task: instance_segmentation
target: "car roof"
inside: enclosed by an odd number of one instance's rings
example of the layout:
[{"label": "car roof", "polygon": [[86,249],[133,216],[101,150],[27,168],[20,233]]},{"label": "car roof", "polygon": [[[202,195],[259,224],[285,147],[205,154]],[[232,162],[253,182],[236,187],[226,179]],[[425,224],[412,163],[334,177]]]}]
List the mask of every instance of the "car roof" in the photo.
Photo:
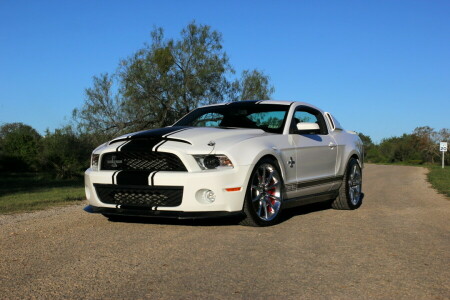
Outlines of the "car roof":
[{"label": "car roof", "polygon": [[202,107],[218,106],[227,105],[231,105],[235,106],[235,105],[256,104],[254,105],[261,104],[268,104],[285,105],[289,105],[296,104],[296,106],[300,105],[304,105],[312,107],[317,109],[321,111],[322,110],[309,103],[305,102],[298,101],[282,100],[245,100],[243,101],[228,102],[213,104],[204,106]]}]

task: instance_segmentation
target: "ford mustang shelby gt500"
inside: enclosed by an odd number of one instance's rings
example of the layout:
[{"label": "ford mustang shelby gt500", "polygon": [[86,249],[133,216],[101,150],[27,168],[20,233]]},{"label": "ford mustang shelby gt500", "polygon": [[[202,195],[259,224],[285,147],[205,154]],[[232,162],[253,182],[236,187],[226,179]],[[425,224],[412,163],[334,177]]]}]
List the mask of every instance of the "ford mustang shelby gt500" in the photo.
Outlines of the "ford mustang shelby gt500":
[{"label": "ford mustang shelby gt500", "polygon": [[362,197],[361,189],[362,183],[363,151],[362,142],[354,132],[345,131],[340,124],[331,114],[304,102],[266,101],[245,101],[207,106],[195,109],[172,126],[124,135],[102,145],[93,151],[90,168],[85,172],[85,183],[86,195],[90,205],[86,207],[87,211],[101,213],[110,218],[120,215],[189,218],[210,217],[241,214],[243,225],[262,226],[274,224],[279,220],[282,209],[303,204],[330,200],[332,207],[339,209],[355,209],[361,205]]}]

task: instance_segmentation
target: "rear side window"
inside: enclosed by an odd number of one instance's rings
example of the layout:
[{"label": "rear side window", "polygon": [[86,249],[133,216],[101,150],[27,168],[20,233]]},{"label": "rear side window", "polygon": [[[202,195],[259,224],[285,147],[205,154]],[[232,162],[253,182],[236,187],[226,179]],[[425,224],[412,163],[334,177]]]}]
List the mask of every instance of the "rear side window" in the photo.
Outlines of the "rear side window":
[{"label": "rear side window", "polygon": [[327,113],[325,113],[328,119],[332,130],[335,130],[336,128],[336,126],[335,125],[332,117],[331,114]]},{"label": "rear side window", "polygon": [[327,112],[325,112],[325,115],[328,120],[329,123],[332,130],[343,130],[342,126],[341,125],[337,119],[329,113]]}]

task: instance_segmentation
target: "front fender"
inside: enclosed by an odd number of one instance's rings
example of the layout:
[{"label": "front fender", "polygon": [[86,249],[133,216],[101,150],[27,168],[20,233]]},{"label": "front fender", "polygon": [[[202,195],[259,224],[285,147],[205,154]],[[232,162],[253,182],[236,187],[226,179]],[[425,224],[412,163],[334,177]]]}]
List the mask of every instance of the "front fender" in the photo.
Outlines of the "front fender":
[{"label": "front fender", "polygon": [[279,166],[283,179],[284,179],[286,174],[285,165],[283,161],[280,149],[289,145],[285,142],[286,136],[282,135],[275,135],[268,139],[255,139],[244,141],[235,145],[226,152],[230,152],[230,157],[234,163],[234,160],[237,165],[241,165],[246,166],[251,165],[252,169],[262,158],[267,156],[272,157],[276,160]]}]

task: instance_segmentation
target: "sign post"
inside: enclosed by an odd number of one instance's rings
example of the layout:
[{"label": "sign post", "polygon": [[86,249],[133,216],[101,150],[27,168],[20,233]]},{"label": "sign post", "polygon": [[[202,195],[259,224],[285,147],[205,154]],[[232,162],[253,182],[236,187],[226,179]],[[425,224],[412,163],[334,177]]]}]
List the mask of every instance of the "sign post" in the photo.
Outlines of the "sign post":
[{"label": "sign post", "polygon": [[448,148],[447,142],[440,142],[440,150],[442,153],[442,168],[444,168],[444,153],[447,152],[447,148]]}]

